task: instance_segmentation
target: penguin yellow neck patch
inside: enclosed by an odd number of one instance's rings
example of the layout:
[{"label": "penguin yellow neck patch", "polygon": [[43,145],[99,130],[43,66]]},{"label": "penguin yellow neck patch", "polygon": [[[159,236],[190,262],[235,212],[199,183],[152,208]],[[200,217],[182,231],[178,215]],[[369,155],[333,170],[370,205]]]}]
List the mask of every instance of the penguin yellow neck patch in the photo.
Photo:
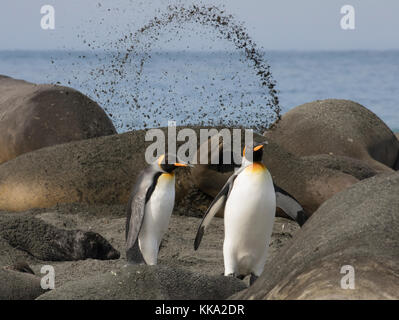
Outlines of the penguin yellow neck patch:
[{"label": "penguin yellow neck patch", "polygon": [[261,163],[260,162],[256,162],[254,163],[249,166],[248,166],[247,170],[248,170],[255,173],[256,172],[261,172],[267,170],[265,166]]},{"label": "penguin yellow neck patch", "polygon": [[163,173],[160,178],[161,178],[161,177],[166,179],[170,179],[174,178],[175,173],[173,172],[169,172],[171,173]]}]

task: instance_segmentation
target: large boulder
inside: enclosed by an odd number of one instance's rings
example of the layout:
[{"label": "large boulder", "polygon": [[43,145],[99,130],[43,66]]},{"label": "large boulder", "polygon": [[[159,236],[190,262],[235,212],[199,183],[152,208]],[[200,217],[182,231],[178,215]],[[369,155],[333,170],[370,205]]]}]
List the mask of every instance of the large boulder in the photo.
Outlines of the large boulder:
[{"label": "large boulder", "polygon": [[[399,232],[399,200],[397,196],[399,192],[399,173],[377,175],[358,183],[333,197],[324,203],[302,228],[271,261],[267,262],[260,278],[248,289],[234,296],[239,299],[399,299]],[[348,265],[354,268],[354,289],[343,289],[340,284],[348,284],[349,271]]]},{"label": "large boulder", "polygon": [[39,85],[20,80],[16,80],[5,76],[0,76],[0,163],[5,162],[22,154],[48,146],[72,141],[92,138],[116,133],[114,126],[103,110],[98,104],[74,89],[55,85]]},{"label": "large boulder", "polygon": [[218,299],[216,300],[225,299],[232,294],[244,289],[246,287],[244,282],[235,278],[197,273],[193,273],[183,268],[177,267],[172,268],[160,265],[153,266],[139,265],[122,267],[122,269],[68,283],[39,297],[39,300],[92,300],[96,299],[105,300],[160,300],[171,299],[182,300],[205,299],[209,300]]},{"label": "large boulder", "polygon": [[330,154],[350,157],[366,161],[371,167],[380,172],[386,172],[386,167],[394,168],[399,154],[399,142],[387,125],[372,112],[361,105],[352,101],[346,100],[328,99],[330,100],[315,101],[298,106],[283,115],[281,120],[265,133],[266,138],[271,139],[291,153],[298,156],[306,156],[322,154]]}]

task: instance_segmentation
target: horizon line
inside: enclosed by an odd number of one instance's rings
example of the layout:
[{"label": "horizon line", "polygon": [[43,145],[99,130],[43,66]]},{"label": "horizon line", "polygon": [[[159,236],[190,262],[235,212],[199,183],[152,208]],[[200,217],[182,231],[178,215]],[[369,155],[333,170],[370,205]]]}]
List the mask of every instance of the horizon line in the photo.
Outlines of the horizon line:
[{"label": "horizon line", "polygon": [[[317,52],[321,53],[326,52],[392,52],[399,51],[399,48],[377,49],[266,49],[262,48],[258,50],[262,53],[273,52],[291,52],[306,53]],[[0,52],[64,52],[77,53],[82,52],[95,54],[102,53],[124,53],[128,50],[94,50],[89,48],[87,49],[23,49],[19,48],[13,49],[1,49],[0,47]],[[226,52],[230,53],[234,52],[241,53],[240,49],[232,50],[197,50],[175,49],[168,49],[166,50],[151,50],[145,52],[158,53],[222,53]]]}]

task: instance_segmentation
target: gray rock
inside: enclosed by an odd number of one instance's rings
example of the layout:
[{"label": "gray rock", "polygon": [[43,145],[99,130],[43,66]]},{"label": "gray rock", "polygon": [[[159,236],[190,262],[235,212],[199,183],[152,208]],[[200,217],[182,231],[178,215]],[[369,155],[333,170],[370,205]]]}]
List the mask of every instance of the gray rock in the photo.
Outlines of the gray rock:
[{"label": "gray rock", "polygon": [[98,104],[74,89],[55,85],[39,85],[20,80],[16,80],[8,77],[0,77],[0,163],[10,160],[21,154],[48,146],[72,141],[92,138],[116,133],[114,126],[103,110]]},{"label": "gray rock", "polygon": [[283,115],[281,120],[270,130],[265,133],[266,137],[273,140],[288,151],[298,156],[306,156],[322,154],[330,154],[349,157],[365,161],[373,168],[379,172],[386,172],[386,167],[394,168],[399,152],[399,142],[387,125],[372,112],[359,104],[348,100],[329,99],[327,100],[319,100],[298,106]]},{"label": "gray rock", "polygon": [[45,294],[39,297],[39,300],[58,300],[105,299],[103,300],[127,299],[131,300],[168,299],[190,300],[195,299],[224,299],[232,294],[246,288],[245,284],[241,281],[235,278],[220,276],[210,276],[198,273],[194,273],[179,267],[172,268],[160,265],[155,266],[137,265],[135,266],[128,266],[116,271],[111,271],[104,274],[68,283]]},{"label": "gray rock", "polygon": [[[399,299],[399,214],[399,172],[372,177],[356,184],[325,202],[285,247],[270,261],[266,263],[264,271],[259,279],[248,289],[232,297],[240,299]],[[341,280],[344,275],[339,272],[344,265],[352,265],[355,271],[355,290],[341,288]]]}]

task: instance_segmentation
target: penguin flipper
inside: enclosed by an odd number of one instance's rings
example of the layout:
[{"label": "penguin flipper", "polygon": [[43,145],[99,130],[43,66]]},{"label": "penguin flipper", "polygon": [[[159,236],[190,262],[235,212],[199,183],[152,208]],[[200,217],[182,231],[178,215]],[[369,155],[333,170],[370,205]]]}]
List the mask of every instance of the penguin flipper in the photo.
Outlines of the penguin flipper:
[{"label": "penguin flipper", "polygon": [[283,210],[284,212],[294,220],[301,226],[305,223],[308,218],[308,215],[298,201],[291,195],[287,192],[281,188],[274,184],[274,187],[276,195],[276,206]]},{"label": "penguin flipper", "polygon": [[225,184],[221,190],[214,199],[209,207],[206,212],[204,216],[198,229],[194,243],[194,250],[197,250],[199,246],[205,231],[212,219],[220,209],[224,207],[231,190],[233,186],[234,181],[240,171],[239,170],[230,177]]},{"label": "penguin flipper", "polygon": [[130,197],[127,207],[126,234],[126,250],[128,262],[136,262],[129,260],[130,256],[134,260],[141,260],[137,256],[137,250],[141,253],[137,241],[144,217],[145,211],[145,206],[155,188],[160,173],[155,173],[151,175],[144,171],[138,178]]},{"label": "penguin flipper", "polygon": [[140,260],[136,257],[137,255],[137,251],[140,251],[138,244],[138,236],[140,231],[144,216],[145,210],[145,192],[144,195],[137,194],[129,200],[127,211],[126,232],[126,253],[128,262],[137,263],[135,260]]}]

